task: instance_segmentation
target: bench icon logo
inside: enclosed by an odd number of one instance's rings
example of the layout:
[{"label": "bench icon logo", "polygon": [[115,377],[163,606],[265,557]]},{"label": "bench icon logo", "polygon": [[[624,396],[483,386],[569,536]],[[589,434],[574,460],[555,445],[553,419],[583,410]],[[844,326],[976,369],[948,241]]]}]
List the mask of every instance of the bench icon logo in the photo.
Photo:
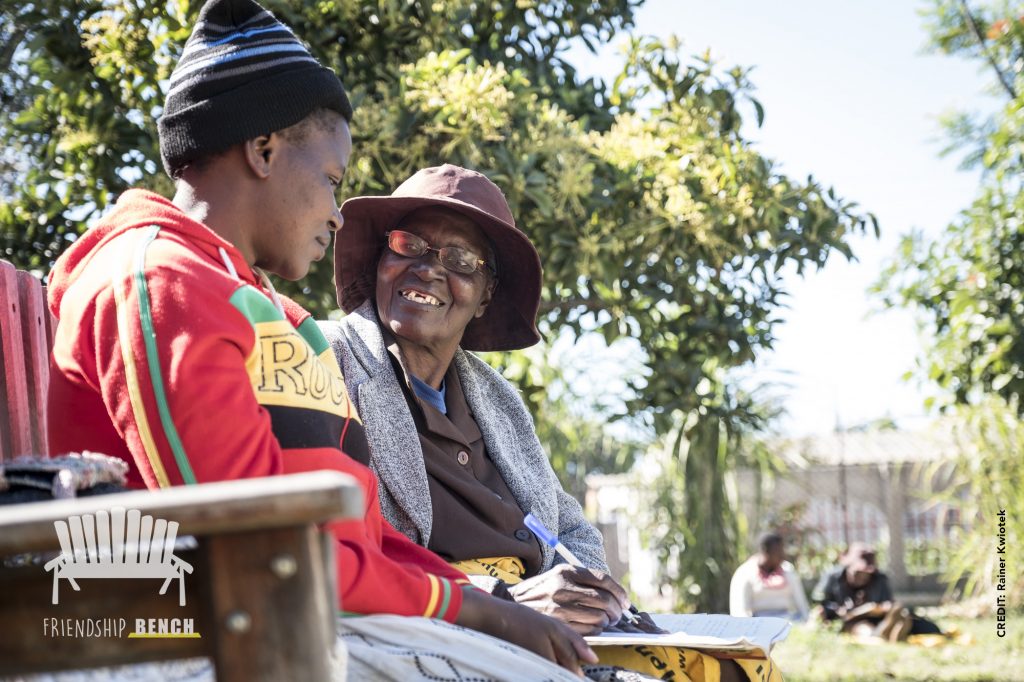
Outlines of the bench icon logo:
[{"label": "bench icon logo", "polygon": [[185,573],[192,573],[193,567],[173,554],[179,523],[141,514],[140,510],[127,510],[122,507],[114,507],[108,512],[103,510],[54,522],[61,551],[60,555],[45,564],[44,569],[53,572],[52,604],[59,605],[59,583],[61,578],[66,579],[75,591],[81,590],[75,579],[100,578],[165,579],[158,594],[164,595],[172,580],[179,579],[179,606],[186,606],[184,582]]}]

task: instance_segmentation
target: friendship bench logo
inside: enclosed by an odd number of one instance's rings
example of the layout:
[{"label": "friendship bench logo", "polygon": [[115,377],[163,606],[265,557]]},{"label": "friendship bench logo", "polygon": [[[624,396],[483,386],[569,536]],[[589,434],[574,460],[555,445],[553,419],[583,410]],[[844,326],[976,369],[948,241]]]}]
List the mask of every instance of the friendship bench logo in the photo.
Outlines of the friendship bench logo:
[{"label": "friendship bench logo", "polygon": [[[122,579],[165,579],[158,593],[164,595],[173,579],[179,581],[179,606],[186,606],[184,574],[193,572],[193,566],[173,554],[179,523],[141,514],[140,510],[129,510],[116,506],[108,512],[104,510],[53,522],[62,553],[45,564],[44,569],[53,572],[52,605],[59,605],[59,579],[65,578],[76,592],[81,590],[75,579],[99,578]],[[136,619],[136,630],[128,637],[200,637],[193,629],[192,619]]]}]

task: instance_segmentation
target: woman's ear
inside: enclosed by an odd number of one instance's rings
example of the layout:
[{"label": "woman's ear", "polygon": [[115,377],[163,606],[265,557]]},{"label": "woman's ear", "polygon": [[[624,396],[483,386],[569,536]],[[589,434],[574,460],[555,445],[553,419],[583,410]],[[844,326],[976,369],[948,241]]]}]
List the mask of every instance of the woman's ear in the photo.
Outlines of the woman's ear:
[{"label": "woman's ear", "polygon": [[487,285],[474,316],[475,318],[479,318],[485,313],[488,306],[492,299],[494,291],[497,285],[497,277],[489,277]]},{"label": "woman's ear", "polygon": [[271,133],[247,140],[243,144],[245,160],[250,169],[258,178],[263,179],[269,177],[272,164],[279,152],[282,137],[277,133]]}]

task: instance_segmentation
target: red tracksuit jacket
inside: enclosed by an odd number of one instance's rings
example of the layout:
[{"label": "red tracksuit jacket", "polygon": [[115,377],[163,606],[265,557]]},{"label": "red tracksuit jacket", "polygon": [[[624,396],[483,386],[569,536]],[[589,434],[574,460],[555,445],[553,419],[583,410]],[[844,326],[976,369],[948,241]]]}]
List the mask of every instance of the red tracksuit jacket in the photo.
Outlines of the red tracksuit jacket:
[{"label": "red tracksuit jacket", "polygon": [[366,451],[365,437],[331,349],[306,310],[282,297],[278,306],[236,249],[207,227],[189,218],[167,199],[140,189],[124,193],[112,213],[78,239],[59,259],[50,277],[49,307],[59,319],[50,376],[48,415],[50,448],[53,453],[88,450],[119,456],[130,465],[130,486],[150,488],[326,469],[352,474],[363,486],[366,503],[364,518],[330,526],[337,539],[340,597],[347,612],[430,616],[453,621],[460,610],[465,576],[394,530],[380,514],[375,475],[346,454]]}]

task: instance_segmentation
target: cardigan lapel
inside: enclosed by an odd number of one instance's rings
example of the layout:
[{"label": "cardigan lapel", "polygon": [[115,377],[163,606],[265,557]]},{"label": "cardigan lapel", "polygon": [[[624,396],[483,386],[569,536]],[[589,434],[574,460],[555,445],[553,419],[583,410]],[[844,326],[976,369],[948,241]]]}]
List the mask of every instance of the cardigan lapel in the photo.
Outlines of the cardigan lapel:
[{"label": "cardigan lapel", "polygon": [[421,537],[412,539],[425,547],[429,540],[432,524],[432,509],[426,472],[416,427],[388,356],[372,305],[368,302],[344,319],[355,331],[354,338],[350,338],[357,359],[369,377],[354,387],[357,395],[357,409],[364,423],[364,429],[370,444],[371,464],[388,496],[381,504],[393,507],[400,515],[384,515],[392,518],[403,516],[409,519],[413,527],[401,528],[401,522],[393,525],[407,536],[416,531]]},{"label": "cardigan lapel", "polygon": [[[545,456],[532,450],[540,449],[530,423],[525,411],[515,390],[507,381],[489,381],[488,371],[482,367],[483,361],[460,349],[456,353],[454,363],[461,379],[466,401],[480,428],[488,454],[524,514],[532,513],[548,528],[559,529],[557,504],[545,493],[551,490],[549,482],[543,480],[544,472],[531,465],[531,460]],[[549,567],[553,559],[553,549],[541,542],[542,564]]]}]

